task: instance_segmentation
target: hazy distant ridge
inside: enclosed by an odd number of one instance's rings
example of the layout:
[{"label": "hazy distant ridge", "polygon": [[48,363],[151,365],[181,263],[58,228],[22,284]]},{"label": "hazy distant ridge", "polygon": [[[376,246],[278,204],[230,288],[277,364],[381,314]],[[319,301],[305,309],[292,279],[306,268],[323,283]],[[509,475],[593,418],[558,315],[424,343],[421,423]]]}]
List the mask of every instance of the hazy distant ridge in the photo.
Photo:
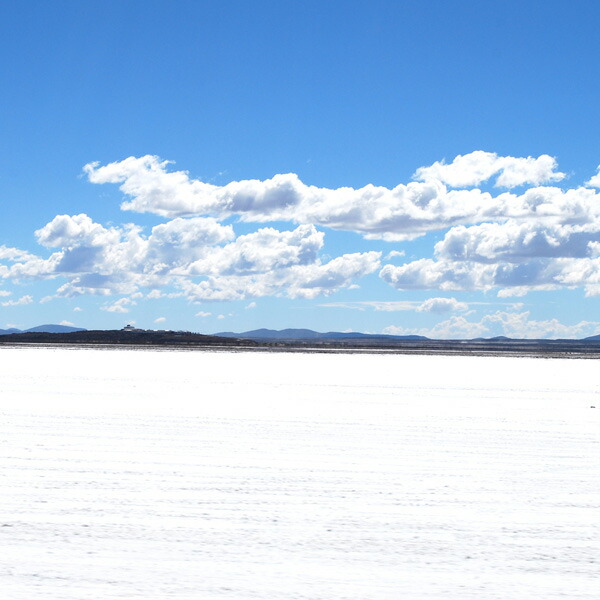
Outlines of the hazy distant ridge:
[{"label": "hazy distant ridge", "polygon": [[258,340],[302,340],[329,339],[333,340],[338,339],[360,339],[364,340],[368,339],[381,340],[427,340],[428,338],[416,335],[398,336],[379,334],[368,334],[357,332],[328,332],[324,333],[318,332],[308,329],[292,329],[274,330],[262,328],[262,329],[253,330],[240,333],[230,332],[223,332],[215,333],[216,336],[225,337]]},{"label": "hazy distant ridge", "polygon": [[87,331],[84,329],[71,326],[52,324],[46,324],[23,330],[14,328],[6,329],[0,329],[0,335],[5,335],[19,333],[65,333],[81,331]]}]

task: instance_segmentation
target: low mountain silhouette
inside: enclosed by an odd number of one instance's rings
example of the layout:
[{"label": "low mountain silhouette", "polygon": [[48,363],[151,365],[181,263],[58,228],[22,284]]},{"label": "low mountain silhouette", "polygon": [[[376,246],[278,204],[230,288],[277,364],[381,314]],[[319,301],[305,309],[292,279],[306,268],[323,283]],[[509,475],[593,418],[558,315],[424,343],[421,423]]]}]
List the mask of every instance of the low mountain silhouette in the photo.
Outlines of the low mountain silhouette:
[{"label": "low mountain silhouette", "polygon": [[84,329],[71,326],[52,324],[46,324],[23,330],[14,328],[6,329],[7,330],[0,329],[0,335],[16,334],[21,333],[67,333],[81,331],[87,331]]},{"label": "low mountain silhouette", "polygon": [[31,331],[0,335],[0,344],[55,344],[88,345],[170,346],[175,347],[230,346],[245,347],[258,345],[256,341],[225,338],[182,331],[176,331],[129,329],[124,328],[120,330],[81,330],[62,332]]},{"label": "low mountain silhouette", "polygon": [[380,334],[368,334],[357,332],[328,332],[324,333],[318,332],[308,329],[293,329],[273,330],[264,328],[240,333],[230,332],[223,332],[215,333],[216,336],[243,339],[249,339],[257,341],[262,340],[330,340],[350,340],[354,339],[359,340],[428,340],[423,336],[413,335],[399,336]]}]

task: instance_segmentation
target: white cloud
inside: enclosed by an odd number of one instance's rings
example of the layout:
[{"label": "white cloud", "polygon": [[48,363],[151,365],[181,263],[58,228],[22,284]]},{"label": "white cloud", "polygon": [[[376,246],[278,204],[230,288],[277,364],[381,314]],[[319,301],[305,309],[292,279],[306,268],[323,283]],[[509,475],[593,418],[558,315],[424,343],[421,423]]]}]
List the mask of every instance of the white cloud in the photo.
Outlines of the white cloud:
[{"label": "white cloud", "polygon": [[[243,300],[271,296],[311,298],[357,287],[355,280],[380,269],[381,252],[349,253],[326,260],[323,256],[325,234],[315,226],[354,231],[370,239],[409,240],[434,230],[447,230],[443,239],[435,245],[434,257],[383,266],[379,275],[396,289],[428,289],[441,291],[497,289],[500,297],[524,295],[527,291],[584,286],[588,295],[596,295],[600,285],[600,192],[591,188],[600,174],[589,180],[588,185],[565,190],[547,185],[565,178],[549,155],[534,157],[513,157],[478,151],[457,157],[448,164],[440,161],[416,171],[415,180],[389,188],[369,184],[363,187],[330,189],[306,185],[294,174],[275,175],[272,179],[235,181],[221,187],[194,179],[186,172],[172,170],[168,163],[154,156],[132,157],[102,166],[94,162],[84,168],[90,182],[118,184],[126,197],[123,209],[154,213],[172,219],[147,231],[133,224],[106,226],[95,222],[87,215],[58,215],[34,234],[41,246],[50,250],[47,259],[13,248],[0,246],[0,277],[15,280],[63,278],[56,296],[100,295],[140,299],[143,291],[147,298],[186,296],[191,301]],[[278,220],[299,224],[289,232],[266,226],[236,238],[232,225],[218,222],[232,216],[251,223]],[[521,193],[504,192],[496,196],[475,187],[489,181],[506,188],[533,184]],[[420,311],[465,310],[462,306],[432,302]],[[107,302],[103,309],[124,312],[132,305]],[[385,259],[399,259],[405,252],[392,249]]]},{"label": "white cloud", "polygon": [[590,231],[591,226],[561,225],[509,221],[505,223],[488,223],[470,227],[453,227],[435,247],[435,253],[438,258],[456,261],[499,262],[521,262],[540,257],[566,257],[579,258],[596,256],[600,241],[600,231]]},{"label": "white cloud", "polygon": [[213,314],[210,312],[200,311],[194,316],[205,318],[210,316]]},{"label": "white cloud", "polygon": [[[34,264],[41,263],[45,263],[36,256],[28,252],[15,248],[4,246],[0,246],[0,278],[10,278],[17,281],[22,278],[27,278],[30,270]],[[9,263],[8,265],[3,263]]]},{"label": "white cloud", "polygon": [[80,307],[77,306],[73,308],[73,311],[76,312],[81,312],[84,310]]},{"label": "white cloud", "polygon": [[124,297],[110,304],[107,304],[101,307],[100,309],[108,312],[121,313],[128,313],[131,307],[137,305],[136,301],[135,301],[128,297]]},{"label": "white cloud", "polygon": [[0,260],[5,260],[13,262],[24,262],[36,257],[35,256],[25,251],[14,248],[9,247],[2,245],[4,246],[0,246]]},{"label": "white cloud", "polygon": [[408,335],[412,334],[421,335],[434,339],[470,339],[478,337],[494,337],[500,335],[521,339],[566,339],[573,338],[578,339],[600,333],[600,322],[582,321],[573,325],[566,325],[555,319],[540,321],[530,319],[530,312],[526,311],[518,313],[502,311],[483,316],[480,321],[470,321],[463,316],[454,316],[429,328],[410,328],[391,326],[384,329],[383,333],[394,335]]},{"label": "white cloud", "polygon": [[241,211],[266,212],[270,214],[290,204],[294,204],[298,201],[296,185],[297,177],[293,175],[277,175],[273,179],[263,182],[252,180],[237,182],[221,187],[191,179],[185,171],[167,172],[168,161],[163,161],[157,157],[148,155],[139,158],[130,157],[122,161],[101,166],[97,163],[90,163],[83,168],[91,183],[120,183],[122,191],[133,199],[122,204],[123,210],[133,210],[139,212],[153,212],[165,217],[186,216],[226,212],[232,214]]},{"label": "white cloud", "polygon": [[322,263],[318,260],[311,264],[298,264],[279,269],[241,275],[228,275],[211,277],[198,283],[192,283],[188,278],[178,282],[190,300],[197,302],[242,300],[267,296],[287,296],[291,298],[314,298],[321,295],[327,296],[340,289],[351,285],[353,279],[367,275],[377,270],[380,263],[380,252],[367,252],[365,253],[345,254],[326,263]]},{"label": "white cloud", "polygon": [[468,310],[468,304],[463,302],[458,301],[454,298],[449,298],[438,297],[434,298],[430,298],[425,301],[415,309],[419,312],[443,313],[450,312],[462,312]]},{"label": "white cloud", "polygon": [[46,247],[58,247],[67,248],[76,247],[105,246],[119,242],[121,235],[118,229],[107,229],[91,220],[89,216],[82,214],[72,216],[66,215],[59,215],[42,228],[35,232],[38,243]]},{"label": "white cloud", "polygon": [[460,290],[471,290],[475,289],[484,290],[490,289],[494,285],[495,265],[489,265],[444,261],[437,261],[430,259],[421,259],[399,266],[385,265],[380,272],[380,277],[393,287],[400,290],[415,289]]},{"label": "white cloud", "polygon": [[322,307],[354,309],[355,310],[363,310],[370,308],[376,311],[389,312],[405,311],[428,312],[439,313],[468,310],[468,304],[458,301],[454,298],[430,298],[424,301],[407,300],[393,301],[366,301],[344,302],[330,302],[321,304]]},{"label": "white cloud", "polygon": [[501,222],[490,222],[469,226],[460,225],[451,228],[434,248],[435,259],[421,259],[397,266],[389,264],[382,269],[380,276],[396,289],[483,290],[498,288],[500,297],[525,295],[531,289],[544,290],[566,287],[593,286],[600,278],[600,199],[594,191],[584,188],[563,191],[552,187],[529,189],[520,196],[512,196],[506,203]]},{"label": "white cloud", "polygon": [[71,322],[66,320],[62,320],[60,323],[60,325],[67,326],[75,327],[74,323]]},{"label": "white cloud", "polygon": [[312,226],[301,226],[291,232],[282,232],[272,228],[263,228],[254,233],[240,236],[233,242],[222,247],[213,249],[211,253],[183,269],[178,269],[177,274],[194,275],[209,275],[214,276],[247,275],[270,272],[287,268],[296,265],[308,265],[316,262],[318,251],[323,247],[323,233],[319,232]]},{"label": "white cloud", "polygon": [[383,329],[383,333],[390,335],[420,335],[434,339],[470,339],[483,336],[487,330],[485,324],[470,322],[463,316],[453,316],[449,319],[437,324],[431,328],[410,328],[394,326],[390,326]]},{"label": "white cloud", "polygon": [[163,272],[179,267],[186,267],[191,263],[211,255],[216,245],[230,241],[234,238],[234,231],[230,225],[224,226],[211,218],[198,218],[185,219],[177,218],[164,224],[154,227],[147,241],[147,247],[143,258],[144,262],[154,265],[154,272]]},{"label": "white cloud", "polygon": [[256,308],[257,305],[256,302],[251,302],[244,307],[248,310]]},{"label": "white cloud", "polygon": [[106,228],[94,222],[84,213],[76,216],[60,215],[36,232],[37,240],[44,246],[62,248],[45,261],[36,258],[12,268],[13,273],[22,276],[25,270],[30,277],[54,276],[59,274],[72,277],[71,285],[61,291],[63,295],[77,295],[84,292],[101,294],[120,293],[134,293],[138,286],[164,283],[163,276],[176,268],[186,265],[210,252],[213,245],[232,239],[234,234],[231,226],[224,226],[209,218],[177,219],[154,227],[148,237],[144,237],[138,227],[131,225],[120,227]]},{"label": "white cloud", "polygon": [[597,174],[590,178],[586,183],[588,186],[600,188],[600,166],[599,164]]},{"label": "white cloud", "polygon": [[589,290],[600,283],[600,258],[541,258],[533,257],[526,261],[520,262],[486,262],[422,259],[399,266],[387,265],[380,271],[381,278],[392,286],[400,290],[415,289],[429,289],[449,291],[472,290],[487,291],[497,287],[499,297],[522,296],[533,290],[547,290],[583,287]]},{"label": "white cloud", "polygon": [[473,322],[469,321],[463,316],[453,316],[449,319],[437,324],[429,330],[427,336],[436,339],[469,339],[483,336],[487,333],[487,328],[485,324],[480,322]]},{"label": "white cloud", "polygon": [[584,188],[564,192],[555,188],[536,188],[510,200],[503,222],[490,222],[477,225],[452,227],[434,247],[435,259],[421,259],[398,266],[386,265],[379,275],[397,289],[486,290],[496,287],[501,288],[499,296],[522,295],[533,289],[540,290],[591,285],[600,280],[598,256],[600,248],[600,202],[595,192]]},{"label": "white cloud", "polygon": [[11,300],[0,303],[4,307],[10,307],[27,305],[33,303],[33,297],[30,295],[25,295],[16,300]]},{"label": "white cloud", "polygon": [[281,174],[264,181],[255,180],[235,181],[223,186],[217,186],[193,179],[184,171],[168,171],[169,163],[154,156],[133,157],[103,166],[93,163],[84,168],[92,183],[120,183],[120,188],[130,199],[121,205],[124,210],[155,213],[164,217],[211,215],[221,219],[237,214],[243,221],[260,222],[279,220],[358,232],[371,239],[398,240],[412,239],[427,232],[446,228],[453,225],[479,223],[493,216],[501,219],[509,216],[512,210],[523,210],[522,201],[516,196],[507,193],[494,197],[478,189],[448,191],[446,184],[460,187],[477,185],[498,173],[497,184],[506,187],[528,184],[538,185],[561,180],[565,175],[555,171],[557,161],[546,155],[535,158],[500,157],[494,154],[478,151],[458,158],[449,165],[438,163],[417,170],[415,177],[424,180],[400,184],[391,189],[370,184],[358,189],[348,188],[329,189],[306,185],[294,174]]},{"label": "white cloud", "polygon": [[[36,278],[64,277],[68,281],[56,291],[59,296],[76,296],[86,294],[104,295],[125,294],[132,299],[141,298],[140,287],[154,288],[147,294],[149,298],[187,294],[192,300],[223,300],[287,294],[293,297],[312,297],[352,285],[352,279],[375,271],[379,266],[380,253],[346,254],[324,264],[317,256],[323,245],[323,234],[311,225],[302,225],[291,231],[281,231],[268,227],[234,239],[233,227],[221,225],[211,218],[177,218],[162,225],[155,226],[146,238],[136,226],[106,228],[92,221],[86,214],[72,216],[60,215],[36,232],[39,242],[47,246],[63,245],[46,260],[36,257],[10,267],[16,276]],[[103,310],[125,312],[129,308],[120,302],[104,305]],[[180,289],[167,295],[161,289],[171,284]]]},{"label": "white cloud", "polygon": [[166,321],[166,318],[164,317],[159,317],[155,319],[154,318],[154,323],[162,323]]},{"label": "white cloud", "polygon": [[555,319],[543,321],[530,320],[530,313],[526,311],[521,313],[498,312],[484,317],[482,321],[491,329],[495,326],[500,327],[504,335],[511,337],[520,337],[533,339],[554,338],[581,338],[600,333],[600,322],[582,321],[573,325],[566,325]]},{"label": "white cloud", "polygon": [[7,297],[13,294],[12,293],[12,292],[7,290],[0,290],[0,297]]},{"label": "white cloud", "polygon": [[481,151],[475,151],[465,155],[459,155],[449,164],[439,161],[428,167],[419,168],[415,173],[414,178],[421,181],[435,180],[455,188],[471,187],[479,185],[489,180],[493,175],[498,175],[495,185],[499,187],[505,187],[510,188],[526,184],[538,185],[562,180],[566,175],[556,171],[557,164],[555,159],[547,155],[542,155],[537,158],[529,157],[525,158],[503,157],[493,153]]},{"label": "white cloud", "polygon": [[412,328],[408,328],[400,326],[391,325],[383,328],[382,333],[386,335],[394,335],[398,336],[405,335],[416,335],[416,329]]}]

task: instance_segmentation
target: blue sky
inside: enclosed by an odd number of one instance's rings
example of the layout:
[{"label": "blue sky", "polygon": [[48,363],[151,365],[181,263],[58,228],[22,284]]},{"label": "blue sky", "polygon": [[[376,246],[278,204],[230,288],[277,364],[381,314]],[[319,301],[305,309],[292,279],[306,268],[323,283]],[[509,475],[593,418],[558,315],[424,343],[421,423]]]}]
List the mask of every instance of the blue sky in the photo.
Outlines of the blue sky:
[{"label": "blue sky", "polygon": [[530,337],[579,337],[600,333],[600,135],[597,25],[600,6],[591,2],[185,2],[24,2],[0,6],[0,207],[0,328],[62,321],[88,328],[121,328],[124,324],[205,332],[292,327],[464,337],[503,335]]}]

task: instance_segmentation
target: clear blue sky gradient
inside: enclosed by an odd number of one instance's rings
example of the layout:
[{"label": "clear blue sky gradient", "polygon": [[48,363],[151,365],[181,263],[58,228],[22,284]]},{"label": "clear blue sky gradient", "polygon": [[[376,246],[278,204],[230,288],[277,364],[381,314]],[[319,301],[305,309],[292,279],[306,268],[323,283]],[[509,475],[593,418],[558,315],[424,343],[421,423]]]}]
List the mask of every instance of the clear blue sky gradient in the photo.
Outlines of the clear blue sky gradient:
[{"label": "clear blue sky gradient", "polygon": [[[541,2],[411,1],[407,2],[157,1],[24,1],[3,3],[0,9],[0,246],[24,250],[46,259],[54,251],[40,246],[34,233],[59,215],[85,214],[105,227],[136,223],[147,236],[151,228],[168,220],[157,215],[121,211],[123,193],[115,184],[93,185],[82,172],[83,166],[96,160],[103,165],[133,156],[155,155],[174,162],[170,170],[186,170],[192,178],[219,185],[246,179],[266,180],[279,173],[296,173],[305,184],[329,188],[373,184],[390,188],[409,181],[418,168],[479,150],[515,157],[551,155],[567,178],[552,185],[575,189],[596,174],[600,158],[599,4],[594,2]],[[0,278],[0,328],[64,321],[88,328],[114,328],[133,321],[140,326],[209,332],[267,327],[426,333],[451,318],[477,323],[496,312],[521,314],[522,335],[593,334],[600,325],[600,298],[586,295],[582,285],[551,290],[533,290],[521,297],[499,298],[496,290],[396,289],[378,277],[379,269],[348,286],[315,298],[288,298],[283,291],[234,301],[193,303],[186,297],[138,298],[125,314],[102,309],[129,295],[54,297],[67,278]],[[318,259],[324,262],[347,253],[381,251],[383,264],[399,264],[433,256],[433,245],[448,232],[444,228],[412,241],[368,240],[358,233],[315,225],[326,237]],[[288,221],[244,223],[228,218],[238,236],[268,226],[287,232],[298,226]],[[455,298],[459,312],[414,310],[429,298]],[[376,310],[373,303],[411,301],[407,310]],[[586,320],[597,325],[572,330],[551,328],[553,318],[567,328]],[[515,333],[489,322],[485,335]],[[456,322],[458,337],[475,331]],[[10,305],[24,296],[32,296],[29,304]],[[384,260],[392,249],[406,255]]]}]

